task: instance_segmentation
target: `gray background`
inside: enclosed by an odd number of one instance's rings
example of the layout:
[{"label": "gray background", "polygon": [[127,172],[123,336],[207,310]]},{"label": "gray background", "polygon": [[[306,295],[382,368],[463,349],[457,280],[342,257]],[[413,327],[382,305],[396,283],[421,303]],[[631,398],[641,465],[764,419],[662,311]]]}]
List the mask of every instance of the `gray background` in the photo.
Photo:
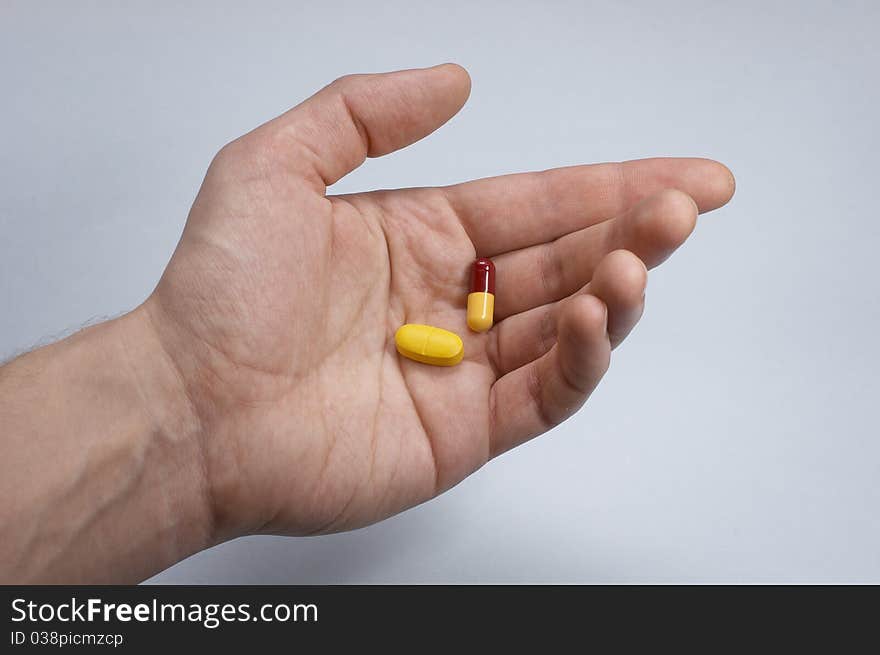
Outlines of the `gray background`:
[{"label": "gray background", "polygon": [[656,155],[702,155],[725,161],[737,175],[739,192],[728,207],[702,218],[691,242],[650,278],[647,313],[586,409],[552,433],[498,459],[439,499],[365,530],[315,539],[245,538],[203,552],[151,579],[163,583],[253,583],[723,581],[880,581],[880,443],[876,421],[880,315],[876,274],[878,148],[878,2],[541,2],[247,3],[43,3],[2,1],[0,12],[0,356],[8,357],[94,320],[130,309],[150,293],[174,247],[211,155],[222,144],[287,108],[340,74],[458,62],[470,69],[474,93],[460,116],[415,147],[369,163],[335,187],[340,191],[444,183],[505,172]]}]

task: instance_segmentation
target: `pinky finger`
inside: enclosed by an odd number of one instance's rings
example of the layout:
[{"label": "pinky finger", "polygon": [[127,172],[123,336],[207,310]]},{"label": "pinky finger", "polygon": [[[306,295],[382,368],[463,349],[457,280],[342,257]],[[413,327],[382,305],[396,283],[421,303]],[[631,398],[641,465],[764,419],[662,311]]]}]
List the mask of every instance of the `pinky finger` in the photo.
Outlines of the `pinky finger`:
[{"label": "pinky finger", "polygon": [[611,347],[607,329],[607,309],[604,303],[594,296],[586,294],[574,297],[566,304],[559,318],[557,342],[549,351],[537,359],[503,376],[493,385],[490,396],[490,406],[492,419],[490,439],[491,457],[496,456],[554,427],[569,417],[581,407],[607,370],[610,358]]}]

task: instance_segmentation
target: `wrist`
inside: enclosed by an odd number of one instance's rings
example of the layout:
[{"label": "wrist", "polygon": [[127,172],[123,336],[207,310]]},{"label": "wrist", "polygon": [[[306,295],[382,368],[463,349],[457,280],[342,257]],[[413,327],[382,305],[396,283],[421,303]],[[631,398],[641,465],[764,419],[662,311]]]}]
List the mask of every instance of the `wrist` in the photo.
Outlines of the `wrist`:
[{"label": "wrist", "polygon": [[149,460],[143,465],[151,470],[142,473],[151,480],[153,511],[157,528],[165,538],[162,547],[166,555],[164,567],[216,543],[215,519],[206,463],[202,425],[189,389],[170,353],[165,349],[148,307],[145,303],[129,313],[106,324],[109,331],[108,337],[122,368],[122,374],[130,384],[145,430],[144,454]]},{"label": "wrist", "polygon": [[256,498],[244,472],[239,435],[249,433],[248,401],[239,396],[238,378],[242,369],[219,349],[200,337],[184,322],[179,321],[182,311],[170,312],[161,294],[156,293],[129,316],[141,324],[133,330],[146,330],[149,334],[141,339],[149,345],[147,359],[156,360],[156,370],[149,376],[159,381],[160,394],[165,400],[160,404],[174,408],[169,420],[159,422],[178,426],[179,433],[191,435],[189,441],[198,445],[197,457],[203,476],[203,511],[209,526],[210,545],[243,535],[260,531],[271,519],[272,509]]}]

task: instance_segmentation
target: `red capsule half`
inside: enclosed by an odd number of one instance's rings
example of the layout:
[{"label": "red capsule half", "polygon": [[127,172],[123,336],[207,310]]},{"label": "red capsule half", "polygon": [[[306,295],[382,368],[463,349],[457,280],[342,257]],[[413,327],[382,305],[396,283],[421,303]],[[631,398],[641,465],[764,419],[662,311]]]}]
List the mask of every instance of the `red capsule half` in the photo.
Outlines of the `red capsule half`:
[{"label": "red capsule half", "polygon": [[495,269],[494,264],[489,258],[479,258],[473,263],[470,292],[495,293]]}]

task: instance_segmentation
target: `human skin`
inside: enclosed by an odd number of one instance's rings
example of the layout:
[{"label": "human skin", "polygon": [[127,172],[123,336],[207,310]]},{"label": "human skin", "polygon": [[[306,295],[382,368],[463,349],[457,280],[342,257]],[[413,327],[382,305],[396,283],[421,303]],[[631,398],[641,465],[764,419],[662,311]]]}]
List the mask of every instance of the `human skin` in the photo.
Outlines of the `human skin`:
[{"label": "human skin", "polygon": [[[496,456],[558,425],[583,404],[609,365],[610,354],[641,317],[648,269],[662,262],[691,234],[698,214],[726,204],[734,192],[733,176],[722,164],[704,159],[658,159],[574,167],[473,181],[444,188],[417,188],[333,196],[325,189],[366,160],[399,149],[429,134],[458,112],[469,95],[470,79],[462,67],[448,63],[434,68],[340,78],[302,104],[222,148],[208,169],[177,248],[154,292],[134,311],[11,361],[0,370],[0,582],[136,582],[208,546],[248,533],[307,535],[346,530],[375,522],[439,495]],[[401,358],[395,351],[393,334],[403,323],[425,323],[454,331],[464,339],[465,359],[453,368],[432,367]],[[493,257],[497,271],[495,327],[484,335],[468,331],[464,320],[470,265],[476,256]]]}]

